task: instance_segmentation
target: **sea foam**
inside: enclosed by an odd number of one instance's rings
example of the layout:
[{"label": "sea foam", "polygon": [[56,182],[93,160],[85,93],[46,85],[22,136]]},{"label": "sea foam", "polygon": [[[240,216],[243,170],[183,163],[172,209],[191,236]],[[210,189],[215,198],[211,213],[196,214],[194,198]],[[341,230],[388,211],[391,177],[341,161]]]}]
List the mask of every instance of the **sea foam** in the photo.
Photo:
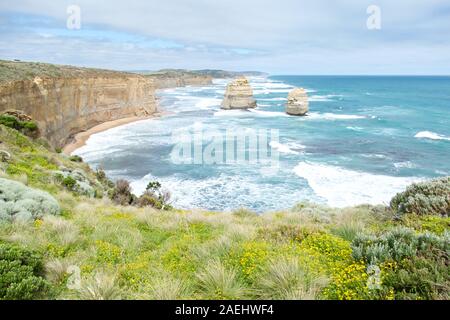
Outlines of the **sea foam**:
[{"label": "sea foam", "polygon": [[418,132],[415,136],[415,138],[427,139],[436,140],[445,140],[450,141],[450,137],[448,137],[429,131],[420,131],[422,132]]},{"label": "sea foam", "polygon": [[273,141],[269,143],[270,147],[276,150],[280,153],[291,154],[296,154],[294,155],[301,154],[301,152],[297,150],[302,149],[306,148],[305,147],[297,144],[295,145],[287,143],[285,144],[275,141]]},{"label": "sea foam", "polygon": [[322,113],[312,112],[308,114],[308,116],[304,118],[306,119],[323,120],[351,120],[364,119],[367,117],[360,115],[352,115],[342,114],[326,113]]},{"label": "sea foam", "polygon": [[294,169],[295,174],[307,180],[309,185],[317,195],[326,200],[328,205],[336,207],[344,207],[362,204],[387,204],[394,195],[403,190],[412,183],[421,180],[415,177],[396,177],[383,175],[379,175],[345,169],[339,167],[308,162],[300,162]]}]

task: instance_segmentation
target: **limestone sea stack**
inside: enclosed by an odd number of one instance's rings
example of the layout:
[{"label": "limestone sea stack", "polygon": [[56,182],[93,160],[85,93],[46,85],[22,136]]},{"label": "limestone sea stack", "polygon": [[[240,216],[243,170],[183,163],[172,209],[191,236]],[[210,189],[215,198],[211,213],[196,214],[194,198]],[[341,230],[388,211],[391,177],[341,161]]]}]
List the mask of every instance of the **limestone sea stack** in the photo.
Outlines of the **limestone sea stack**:
[{"label": "limestone sea stack", "polygon": [[244,77],[236,79],[227,85],[227,86],[223,102],[222,103],[222,109],[230,110],[233,109],[243,109],[254,108],[257,106],[256,101],[253,96],[253,91],[248,80]]},{"label": "limestone sea stack", "polygon": [[309,106],[308,99],[306,91],[302,88],[296,88],[289,93],[288,98],[286,109],[286,113],[290,115],[301,116],[305,116],[309,109]]}]

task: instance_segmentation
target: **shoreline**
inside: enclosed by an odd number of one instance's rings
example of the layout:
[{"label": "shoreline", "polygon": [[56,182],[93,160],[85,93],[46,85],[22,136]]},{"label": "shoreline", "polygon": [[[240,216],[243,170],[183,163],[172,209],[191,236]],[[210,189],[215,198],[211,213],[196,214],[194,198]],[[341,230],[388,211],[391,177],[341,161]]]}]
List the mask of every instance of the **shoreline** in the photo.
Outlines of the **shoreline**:
[{"label": "shoreline", "polygon": [[153,114],[148,116],[138,116],[123,118],[115,120],[103,122],[87,130],[79,132],[73,137],[72,141],[67,144],[63,147],[62,152],[67,155],[71,155],[74,151],[84,146],[91,135],[105,131],[110,129],[141,120],[146,120],[160,117],[165,114],[161,112],[157,112]]}]

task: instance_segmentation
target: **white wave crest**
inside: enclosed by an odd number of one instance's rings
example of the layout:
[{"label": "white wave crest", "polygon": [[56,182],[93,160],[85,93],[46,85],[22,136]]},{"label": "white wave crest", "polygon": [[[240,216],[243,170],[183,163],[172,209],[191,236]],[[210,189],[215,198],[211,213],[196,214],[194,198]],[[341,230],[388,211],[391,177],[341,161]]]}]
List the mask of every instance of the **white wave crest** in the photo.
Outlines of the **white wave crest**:
[{"label": "white wave crest", "polygon": [[257,100],[264,101],[287,101],[287,98],[281,97],[277,97],[273,98],[263,98]]},{"label": "white wave crest", "polygon": [[307,180],[309,185],[317,195],[325,199],[330,206],[337,207],[344,207],[362,204],[387,204],[394,195],[403,190],[412,183],[421,180],[415,177],[395,177],[382,175],[378,175],[362,172],[349,170],[338,167],[307,162],[300,162],[294,169],[295,174]]},{"label": "white wave crest", "polygon": [[324,120],[350,120],[363,119],[367,117],[360,115],[348,115],[344,114],[324,113],[323,114],[319,113],[312,112],[308,114],[308,116],[304,119]]},{"label": "white wave crest", "polygon": [[421,131],[415,135],[415,138],[427,139],[436,140],[445,140],[450,141],[450,137],[448,137],[429,131]]},{"label": "white wave crest", "polygon": [[196,108],[203,109],[211,109],[211,107],[220,106],[221,102],[221,100],[216,98],[199,98],[200,100],[195,105]]},{"label": "white wave crest", "polygon": [[259,116],[266,117],[287,117],[290,116],[283,112],[270,111],[266,111],[255,109],[249,109],[250,112]]},{"label": "white wave crest", "polygon": [[276,141],[272,141],[269,146],[281,153],[288,154],[298,155],[302,153],[300,152],[293,149],[304,149],[305,147],[301,145],[297,144],[291,144],[289,143],[283,144]]}]

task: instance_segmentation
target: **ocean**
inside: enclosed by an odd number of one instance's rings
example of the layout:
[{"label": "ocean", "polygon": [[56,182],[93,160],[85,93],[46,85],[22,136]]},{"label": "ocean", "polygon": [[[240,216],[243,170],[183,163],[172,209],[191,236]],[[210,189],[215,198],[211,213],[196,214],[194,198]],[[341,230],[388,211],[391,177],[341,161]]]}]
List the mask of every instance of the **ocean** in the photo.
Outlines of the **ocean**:
[{"label": "ocean", "polygon": [[[450,77],[362,76],[270,76],[250,79],[259,108],[249,111],[231,111],[219,110],[228,80],[214,80],[213,85],[201,87],[187,87],[163,90],[158,93],[160,108],[167,112],[163,117],[135,122],[92,135],[84,146],[74,152],[95,168],[101,166],[112,179],[126,178],[136,194],[142,193],[149,181],[157,180],[172,193],[173,205],[178,208],[228,211],[243,207],[262,212],[289,208],[302,201],[310,201],[341,207],[363,204],[388,204],[392,197],[413,182],[436,177],[450,175]],[[240,132],[247,130],[277,130],[278,139],[269,143],[273,153],[277,155],[277,170],[269,173],[263,170],[267,164],[263,162],[223,163],[179,163],[173,159],[174,146],[180,144],[180,138],[191,141],[186,132]],[[307,117],[288,116],[284,112],[287,96],[294,87],[303,87],[308,91],[310,112]],[[207,149],[207,137],[203,147]]]}]

